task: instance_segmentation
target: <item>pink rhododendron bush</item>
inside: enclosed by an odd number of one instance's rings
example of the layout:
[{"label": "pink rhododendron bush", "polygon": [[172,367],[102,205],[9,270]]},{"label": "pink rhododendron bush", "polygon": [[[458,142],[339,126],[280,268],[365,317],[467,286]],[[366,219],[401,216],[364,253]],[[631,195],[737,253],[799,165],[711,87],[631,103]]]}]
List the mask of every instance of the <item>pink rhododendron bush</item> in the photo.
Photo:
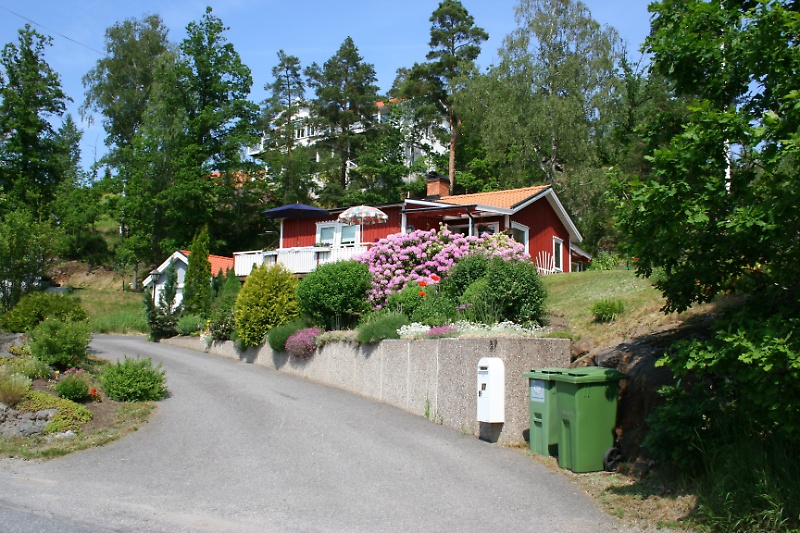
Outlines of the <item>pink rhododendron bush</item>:
[{"label": "pink rhododendron bush", "polygon": [[372,286],[367,297],[375,310],[385,307],[388,295],[400,291],[407,286],[435,282],[452,268],[457,260],[472,254],[482,254],[489,258],[499,257],[506,261],[529,259],[523,245],[502,234],[475,236],[466,236],[443,229],[437,230],[419,230],[406,234],[395,234],[381,240],[367,252],[356,258],[360,262],[367,264],[373,277]]}]

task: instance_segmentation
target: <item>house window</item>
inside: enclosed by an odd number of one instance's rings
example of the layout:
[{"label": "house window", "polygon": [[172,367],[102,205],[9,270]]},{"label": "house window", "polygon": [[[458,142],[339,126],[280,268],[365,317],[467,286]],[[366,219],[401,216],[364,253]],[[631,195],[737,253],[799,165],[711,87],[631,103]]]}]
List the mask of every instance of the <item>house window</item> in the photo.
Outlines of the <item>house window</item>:
[{"label": "house window", "polygon": [[[499,232],[499,222],[481,222],[475,224],[473,235],[480,236],[485,233],[492,234]],[[454,233],[458,233],[464,235],[469,235],[469,225],[448,225],[449,230]]]},{"label": "house window", "polygon": [[316,243],[320,245],[332,246],[334,247],[356,245],[359,241],[359,226],[355,225],[351,226],[333,222],[317,224],[317,236]]},{"label": "house window", "polygon": [[351,226],[341,226],[340,230],[341,240],[340,238],[341,245],[352,245],[356,244],[358,226],[353,225]]},{"label": "house window", "polygon": [[319,228],[319,232],[317,241],[319,244],[334,245],[335,233],[336,228],[334,224],[330,226],[324,226]]},{"label": "house window", "polygon": [[556,271],[563,272],[563,240],[555,237],[553,239],[553,249],[554,267]]},{"label": "house window", "polygon": [[524,249],[525,253],[529,253],[529,227],[519,223],[511,221],[511,236],[513,240],[524,245]]}]

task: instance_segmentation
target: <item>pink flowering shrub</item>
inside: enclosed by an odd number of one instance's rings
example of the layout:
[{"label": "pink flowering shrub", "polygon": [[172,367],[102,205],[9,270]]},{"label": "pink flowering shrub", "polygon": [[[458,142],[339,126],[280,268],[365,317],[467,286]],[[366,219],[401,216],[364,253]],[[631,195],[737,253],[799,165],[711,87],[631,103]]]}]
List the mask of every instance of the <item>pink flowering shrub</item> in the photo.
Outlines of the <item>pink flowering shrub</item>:
[{"label": "pink flowering shrub", "polygon": [[316,348],[316,337],[323,331],[319,328],[303,328],[290,335],[285,344],[285,348],[288,353],[299,358],[308,358]]},{"label": "pink flowering shrub", "polygon": [[445,324],[447,325],[433,327],[428,330],[425,334],[425,338],[442,338],[453,337],[458,334],[458,329],[455,325],[451,324]]},{"label": "pink flowering shrub", "polygon": [[499,257],[506,261],[528,259],[523,245],[502,234],[475,236],[465,236],[443,229],[439,230],[419,230],[406,234],[395,234],[381,240],[367,252],[355,259],[368,265],[373,277],[372,284],[368,297],[373,309],[377,310],[385,306],[389,295],[400,291],[410,284],[418,285],[435,283],[452,268],[457,260],[468,255],[478,253],[491,257]]}]

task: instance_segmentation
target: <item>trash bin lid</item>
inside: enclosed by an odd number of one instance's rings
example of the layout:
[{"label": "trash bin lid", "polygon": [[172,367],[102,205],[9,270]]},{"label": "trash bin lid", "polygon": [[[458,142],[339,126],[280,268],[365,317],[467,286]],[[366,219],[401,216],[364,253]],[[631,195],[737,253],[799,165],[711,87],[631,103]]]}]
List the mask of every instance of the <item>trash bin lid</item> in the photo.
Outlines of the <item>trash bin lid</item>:
[{"label": "trash bin lid", "polygon": [[564,368],[560,368],[552,367],[554,368],[531,369],[531,371],[526,373],[521,374],[526,378],[542,380],[547,381],[553,381],[555,375],[561,374],[569,371],[569,369]]},{"label": "trash bin lid", "polygon": [[559,381],[573,383],[599,383],[617,381],[627,378],[627,375],[615,369],[600,367],[583,367],[581,368],[569,369],[559,374],[553,375],[552,379]]}]

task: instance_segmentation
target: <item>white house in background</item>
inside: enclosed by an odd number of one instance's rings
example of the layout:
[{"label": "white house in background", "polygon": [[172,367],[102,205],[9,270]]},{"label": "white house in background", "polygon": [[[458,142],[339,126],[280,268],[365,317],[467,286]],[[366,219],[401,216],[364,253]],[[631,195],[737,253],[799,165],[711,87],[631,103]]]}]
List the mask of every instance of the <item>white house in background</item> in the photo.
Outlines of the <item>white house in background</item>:
[{"label": "white house in background", "polygon": [[[155,289],[154,299],[158,302],[163,291],[166,281],[166,272],[170,265],[174,265],[177,275],[177,284],[175,302],[175,308],[182,303],[185,278],[190,251],[186,250],[178,250],[168,257],[165,261],[152,271],[148,277],[144,280],[143,285],[146,290],[150,290],[154,285]],[[211,270],[212,276],[216,276],[221,270],[224,273],[234,268],[234,261],[233,257],[229,257],[214,255],[209,255],[208,258],[211,265]]]},{"label": "white house in background", "polygon": [[[441,155],[448,151],[448,147],[441,143],[430,127],[422,133],[416,143],[407,143],[403,148],[406,166],[411,167],[416,160],[429,154]],[[300,146],[311,146],[320,140],[324,134],[323,130],[317,129],[313,123],[310,107],[307,103],[298,108],[294,123],[296,144]],[[375,123],[384,123],[390,119],[390,111],[393,104],[400,104],[400,99],[392,98],[385,102],[381,100],[375,104],[377,110],[373,116]],[[263,137],[260,145],[256,147],[247,147],[247,156],[256,157],[264,150]],[[363,126],[358,122],[354,127],[354,131],[358,133],[365,131]],[[410,130],[412,123],[404,122],[400,125],[406,131]],[[446,127],[446,121],[441,126]],[[319,161],[319,153],[316,160]]]}]

